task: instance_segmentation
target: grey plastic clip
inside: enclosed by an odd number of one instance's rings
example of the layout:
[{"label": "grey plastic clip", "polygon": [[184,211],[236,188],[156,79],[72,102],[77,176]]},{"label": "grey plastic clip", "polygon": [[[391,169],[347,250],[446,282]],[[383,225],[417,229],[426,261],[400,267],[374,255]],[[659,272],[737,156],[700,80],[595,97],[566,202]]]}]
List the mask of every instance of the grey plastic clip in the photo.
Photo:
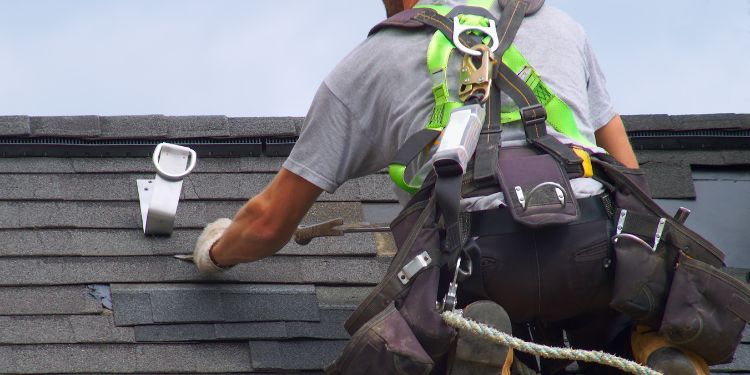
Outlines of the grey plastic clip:
[{"label": "grey plastic clip", "polygon": [[403,267],[397,275],[400,281],[405,286],[417,273],[431,264],[432,260],[426,250],[413,259]]},{"label": "grey plastic clip", "polygon": [[154,180],[138,179],[137,182],[144,234],[149,235],[170,235],[174,227],[174,222],[184,177],[191,173],[197,162],[197,155],[193,149],[168,143],[161,143],[155,149],[153,159],[157,172]]}]

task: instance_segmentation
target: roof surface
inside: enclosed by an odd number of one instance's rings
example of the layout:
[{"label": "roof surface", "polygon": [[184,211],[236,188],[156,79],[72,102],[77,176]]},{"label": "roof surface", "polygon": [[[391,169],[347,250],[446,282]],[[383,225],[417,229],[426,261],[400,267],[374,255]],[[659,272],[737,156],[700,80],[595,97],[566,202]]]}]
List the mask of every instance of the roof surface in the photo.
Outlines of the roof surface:
[{"label": "roof surface", "polygon": [[[218,276],[200,276],[191,264],[174,259],[173,254],[190,253],[203,225],[219,217],[232,217],[246,199],[260,192],[283,162],[284,144],[299,133],[301,118],[229,118],[222,116],[147,116],[0,117],[0,170],[0,342],[0,373],[219,373],[318,372],[338,355],[348,338],[342,324],[375,283],[381,279],[395,250],[390,235],[354,234],[343,239],[317,239],[305,247],[289,244],[277,255],[263,261],[242,265]],[[180,143],[208,142],[214,146],[201,154],[195,171],[185,179],[172,237],[144,237],[135,179],[154,178],[155,171],[148,155],[157,141]],[[692,198],[696,196],[690,165],[750,167],[750,149],[704,149],[697,147],[686,150],[638,150],[657,198]],[[314,223],[341,216],[348,222],[386,222],[399,211],[386,174],[376,174],[348,182],[334,194],[324,193],[303,222]],[[625,121],[637,131],[750,129],[749,115],[715,115],[707,116],[628,116]],[[750,370],[750,345],[742,345],[735,362],[716,371]],[[225,152],[235,140],[252,140]],[[122,152],[103,152],[93,144]]]}]

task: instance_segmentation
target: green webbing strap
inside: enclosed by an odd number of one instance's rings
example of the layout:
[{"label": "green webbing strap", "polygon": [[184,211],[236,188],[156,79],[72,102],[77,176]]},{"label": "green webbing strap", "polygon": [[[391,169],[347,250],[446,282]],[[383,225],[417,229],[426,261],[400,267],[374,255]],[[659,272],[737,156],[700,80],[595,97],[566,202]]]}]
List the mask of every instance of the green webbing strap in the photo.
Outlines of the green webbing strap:
[{"label": "green webbing strap", "polygon": [[[547,85],[543,82],[538,74],[528,62],[515,45],[511,45],[506,51],[502,58],[503,62],[516,74],[520,74],[523,70],[528,68],[528,75],[525,79],[526,84],[530,87],[534,94],[547,111],[547,122],[557,131],[573,139],[586,146],[595,147],[595,145],[583,136],[578,129],[573,113],[569,106],[552,92]],[[501,113],[501,123],[506,123],[521,120],[520,111],[514,111]]]},{"label": "green webbing strap", "polygon": [[[427,55],[427,66],[432,82],[432,90],[435,103],[429,122],[426,126],[426,128],[438,130],[442,130],[448,122],[451,111],[464,105],[455,98],[451,98],[448,87],[447,72],[449,60],[454,48],[451,40],[441,31],[436,31],[433,36],[428,48]],[[426,8],[435,10],[438,14],[445,16],[451,9],[450,7],[438,5],[418,5],[414,8]]]}]

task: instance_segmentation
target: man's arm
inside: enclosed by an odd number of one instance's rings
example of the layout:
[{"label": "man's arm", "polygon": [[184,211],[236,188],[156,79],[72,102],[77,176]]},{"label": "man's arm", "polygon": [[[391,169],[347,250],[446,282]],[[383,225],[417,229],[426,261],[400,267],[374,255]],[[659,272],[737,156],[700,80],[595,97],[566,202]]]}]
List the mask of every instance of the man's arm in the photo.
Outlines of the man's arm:
[{"label": "man's arm", "polygon": [[627,167],[632,168],[638,168],[639,166],[634,152],[628,138],[620,115],[615,115],[610,122],[599,129],[595,131],[596,144],[603,148],[613,157]]},{"label": "man's arm", "polygon": [[282,168],[269,185],[258,195],[249,200],[238,212],[235,216],[232,223],[211,249],[211,255],[214,261],[220,266],[230,266],[241,263],[255,261],[272,255],[282,248],[289,240],[304,216],[321,193],[322,189],[286,169]]}]

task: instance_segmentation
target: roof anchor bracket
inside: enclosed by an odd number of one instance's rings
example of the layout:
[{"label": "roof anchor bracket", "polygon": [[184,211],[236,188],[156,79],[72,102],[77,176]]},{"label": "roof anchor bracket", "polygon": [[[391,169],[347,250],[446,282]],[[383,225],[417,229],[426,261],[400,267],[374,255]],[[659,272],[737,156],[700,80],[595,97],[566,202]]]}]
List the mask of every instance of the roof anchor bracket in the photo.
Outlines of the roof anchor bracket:
[{"label": "roof anchor bracket", "polygon": [[152,160],[156,168],[157,174],[153,180],[143,179],[138,179],[137,182],[143,228],[145,235],[171,235],[174,228],[174,222],[184,177],[191,173],[197,163],[197,155],[195,151],[189,148],[168,143],[160,143],[155,149]]}]

